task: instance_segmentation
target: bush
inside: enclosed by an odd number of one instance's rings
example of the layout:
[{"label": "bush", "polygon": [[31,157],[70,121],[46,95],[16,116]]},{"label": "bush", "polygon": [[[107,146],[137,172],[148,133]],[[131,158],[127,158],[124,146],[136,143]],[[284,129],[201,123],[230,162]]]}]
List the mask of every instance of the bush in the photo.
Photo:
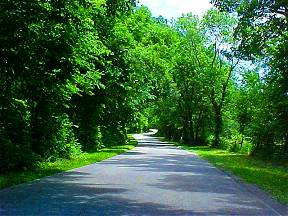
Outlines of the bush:
[{"label": "bush", "polygon": [[244,153],[250,154],[253,150],[254,147],[249,137],[242,137],[242,135],[238,133],[233,135],[232,136],[230,139],[224,138],[222,138],[222,148],[227,150],[231,152],[235,152]]},{"label": "bush", "polygon": [[81,147],[79,143],[78,143],[76,139],[72,128],[73,124],[69,119],[67,114],[63,114],[62,116],[58,118],[58,122],[59,126],[56,135],[56,141],[54,145],[54,150],[57,156],[61,158],[68,158],[79,155],[81,152]]},{"label": "bush", "polygon": [[0,171],[7,171],[11,169],[17,169],[29,166],[35,161],[35,157],[31,149],[30,142],[30,131],[29,127],[30,117],[29,107],[25,101],[12,98],[14,99],[1,98],[2,105],[0,111],[0,167]]},{"label": "bush", "polygon": [[117,128],[119,129],[112,127],[102,127],[103,133],[102,131],[103,137],[103,142],[104,146],[111,146],[120,144],[125,143],[127,139],[127,135],[125,130],[122,128]]},{"label": "bush", "polygon": [[25,167],[30,166],[35,162],[35,156],[32,152],[28,146],[17,145],[17,144],[11,142],[11,140],[3,138],[0,138],[0,170],[1,172],[5,172],[13,169],[17,169]]}]

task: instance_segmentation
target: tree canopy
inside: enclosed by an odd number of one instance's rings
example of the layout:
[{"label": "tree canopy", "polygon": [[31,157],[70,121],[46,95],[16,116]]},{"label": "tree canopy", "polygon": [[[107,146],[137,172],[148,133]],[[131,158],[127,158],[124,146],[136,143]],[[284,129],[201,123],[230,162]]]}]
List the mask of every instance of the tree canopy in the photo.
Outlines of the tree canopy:
[{"label": "tree canopy", "polygon": [[31,166],[39,161],[54,161],[60,158],[77,157],[82,151],[99,151],[102,147],[125,142],[128,133],[144,131],[150,127],[158,128],[161,135],[193,145],[210,145],[214,147],[249,153],[261,153],[286,156],[288,147],[288,115],[287,38],[287,1],[224,1],[213,0],[217,8],[208,10],[202,19],[190,13],[170,22],[161,17],[154,18],[147,7],[138,7],[133,0],[74,0],[70,1],[20,0],[3,0],[0,5],[0,136],[0,171],[7,171]]}]

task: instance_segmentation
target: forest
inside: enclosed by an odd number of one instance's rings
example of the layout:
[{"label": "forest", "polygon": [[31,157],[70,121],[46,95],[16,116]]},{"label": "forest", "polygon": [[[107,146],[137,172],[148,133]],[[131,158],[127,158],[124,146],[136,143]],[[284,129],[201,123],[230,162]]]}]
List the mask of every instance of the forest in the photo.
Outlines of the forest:
[{"label": "forest", "polygon": [[211,0],[215,6],[202,17],[195,16],[191,13],[174,20],[167,20],[163,17],[153,17],[148,8],[139,5],[133,0],[1,0],[0,8],[0,172],[6,172],[32,166],[41,161],[55,161],[61,158],[77,157],[81,152],[98,151],[104,147],[126,142],[128,133],[142,132],[150,128],[157,128],[159,135],[194,146],[203,145],[251,155],[280,159],[288,159],[288,3],[284,0],[275,1],[233,0]]}]

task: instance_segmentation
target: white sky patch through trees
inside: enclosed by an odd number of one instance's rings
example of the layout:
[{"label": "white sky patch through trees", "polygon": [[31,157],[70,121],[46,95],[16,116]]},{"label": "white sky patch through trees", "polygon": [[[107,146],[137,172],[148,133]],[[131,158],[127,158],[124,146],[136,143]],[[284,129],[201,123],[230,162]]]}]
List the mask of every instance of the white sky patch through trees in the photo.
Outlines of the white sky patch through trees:
[{"label": "white sky patch through trees", "polygon": [[194,15],[202,16],[205,11],[209,10],[213,5],[209,3],[209,0],[139,0],[138,6],[139,4],[139,6],[143,5],[148,7],[152,13],[153,16],[157,17],[161,15],[167,19],[176,18],[180,17],[183,13],[184,14],[191,12]]}]

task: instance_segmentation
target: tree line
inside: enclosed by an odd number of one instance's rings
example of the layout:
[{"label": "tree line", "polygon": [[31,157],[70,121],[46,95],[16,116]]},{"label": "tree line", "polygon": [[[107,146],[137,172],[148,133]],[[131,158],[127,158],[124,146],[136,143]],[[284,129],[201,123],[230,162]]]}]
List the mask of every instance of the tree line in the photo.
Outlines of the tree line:
[{"label": "tree line", "polygon": [[31,1],[5,0],[0,3],[1,18],[0,53],[0,171],[6,171],[31,166],[40,161],[54,161],[60,158],[75,157],[83,151],[99,151],[102,147],[126,142],[128,132],[142,131],[150,127],[158,127],[159,133],[171,139],[183,141],[192,145],[205,145],[237,151],[286,156],[288,145],[287,110],[288,105],[287,76],[287,16],[285,3],[274,2],[246,4],[244,0],[240,4],[235,1],[213,1],[218,9],[212,9],[201,18],[188,14],[170,22],[162,17],[154,18],[148,8],[136,6],[133,0],[35,0]]}]

